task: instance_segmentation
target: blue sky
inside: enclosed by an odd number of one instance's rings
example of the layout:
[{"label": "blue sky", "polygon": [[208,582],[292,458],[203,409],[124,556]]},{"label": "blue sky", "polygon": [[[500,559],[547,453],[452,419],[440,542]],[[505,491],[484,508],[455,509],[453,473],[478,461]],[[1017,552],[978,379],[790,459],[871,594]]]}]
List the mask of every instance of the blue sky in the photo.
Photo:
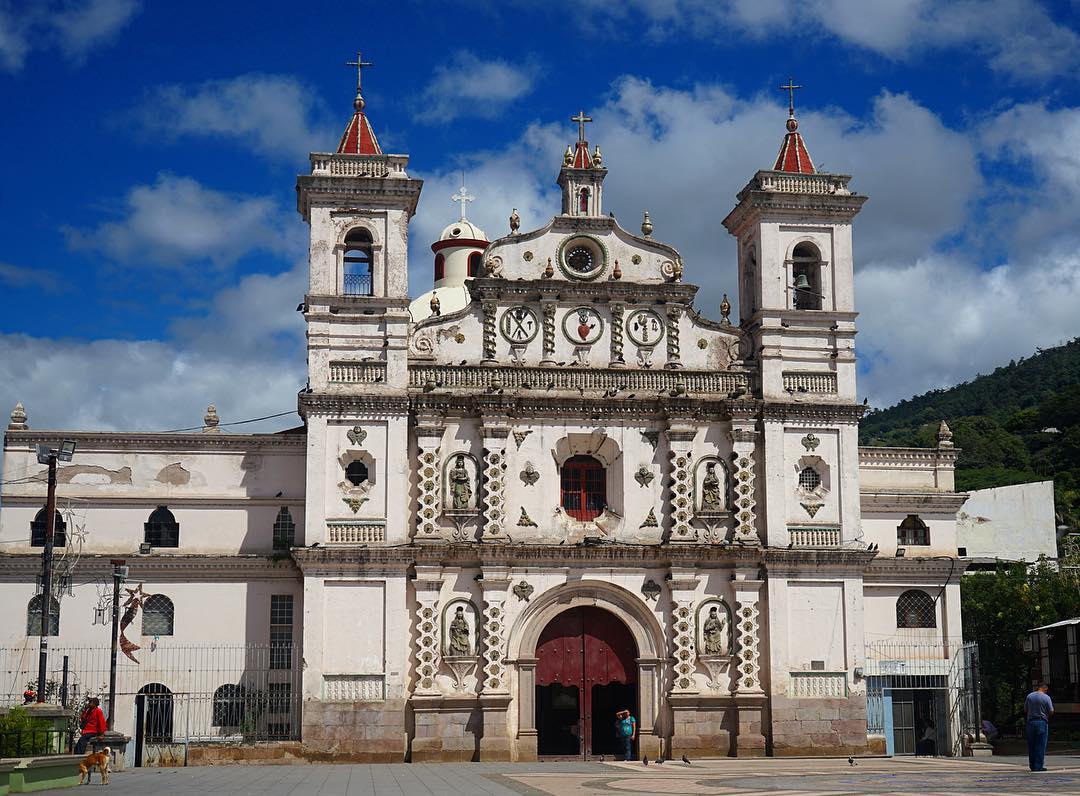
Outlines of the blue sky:
[{"label": "blue sky", "polygon": [[0,192],[0,408],[24,401],[33,427],[162,429],[196,425],[211,401],[226,421],[289,410],[304,379],[302,326],[294,308],[303,295],[306,230],[295,211],[293,186],[310,150],[332,150],[351,110],[355,73],[343,65],[360,48],[377,65],[364,73],[368,110],[384,150],[411,154],[410,173],[427,181],[412,232],[410,283],[414,296],[430,287],[430,242],[455,211],[448,199],[464,167],[474,196],[470,214],[495,238],[516,206],[526,227],[540,226],[556,209],[555,176],[579,107],[595,116],[589,139],[602,145],[609,170],[606,203],[631,230],[648,208],[658,237],[681,249],[689,280],[702,285],[697,306],[712,315],[723,291],[734,294],[734,244],[718,224],[753,171],[770,166],[784,131],[786,96],[777,88],[790,74],[805,87],[796,97],[802,132],[818,165],[853,174],[852,187],[872,197],[855,226],[861,391],[877,406],[965,378],[1080,333],[1080,103],[1078,3],[1001,0],[978,2],[811,0],[587,0],[538,4],[508,2],[341,4],[140,3],[136,0],[0,1],[0,93],[6,161]]}]

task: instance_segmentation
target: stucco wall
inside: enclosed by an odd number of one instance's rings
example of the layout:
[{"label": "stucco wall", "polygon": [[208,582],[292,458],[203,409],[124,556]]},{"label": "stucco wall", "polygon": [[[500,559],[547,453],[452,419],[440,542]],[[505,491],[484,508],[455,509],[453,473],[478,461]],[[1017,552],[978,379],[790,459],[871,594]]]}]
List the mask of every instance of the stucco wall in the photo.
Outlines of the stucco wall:
[{"label": "stucco wall", "polygon": [[1041,555],[1053,558],[1057,555],[1054,506],[1054,487],[1053,480],[973,491],[957,518],[957,545],[966,549],[966,556],[974,558],[998,558],[1006,560],[1034,561]]}]

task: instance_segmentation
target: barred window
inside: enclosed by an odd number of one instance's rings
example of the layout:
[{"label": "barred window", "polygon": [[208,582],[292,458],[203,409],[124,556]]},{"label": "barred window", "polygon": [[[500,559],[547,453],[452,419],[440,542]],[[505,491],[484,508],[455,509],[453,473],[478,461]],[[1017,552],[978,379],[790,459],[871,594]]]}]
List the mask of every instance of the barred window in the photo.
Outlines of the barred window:
[{"label": "barred window", "polygon": [[142,636],[172,636],[174,631],[174,607],[172,602],[166,595],[155,594],[148,597],[143,605]]},{"label": "barred window", "polygon": [[799,486],[806,491],[815,491],[821,484],[821,478],[817,471],[812,466],[806,466],[799,472]]},{"label": "barred window", "polygon": [[294,599],[292,595],[271,595],[270,616],[270,669],[291,669],[293,635],[293,609]]},{"label": "barred window", "polygon": [[[44,547],[47,539],[47,517],[46,508],[42,507],[31,523],[31,547]],[[66,547],[66,525],[59,511],[54,511],[54,547]]]},{"label": "barred window", "polygon": [[273,549],[278,550],[286,550],[292,547],[295,541],[295,523],[288,507],[281,507],[278,513],[273,526]]},{"label": "barred window", "polygon": [[906,517],[897,529],[897,545],[930,545],[929,526],[917,515],[911,514]]},{"label": "barred window", "polygon": [[179,531],[180,527],[171,511],[165,506],[158,506],[144,525],[144,541],[154,547],[168,547],[175,548],[179,546]]},{"label": "barred window", "polygon": [[[43,605],[43,594],[32,597],[27,606],[27,636],[37,636],[41,634]],[[47,632],[47,636],[58,636],[59,632],[60,606],[59,601],[54,597],[50,597],[50,612]]]},{"label": "barred window", "polygon": [[212,725],[219,727],[238,727],[244,722],[246,711],[246,697],[244,688],[236,684],[223,684],[216,689],[213,696]]},{"label": "barred window", "polygon": [[368,467],[364,462],[357,460],[348,464],[345,471],[347,480],[355,486],[358,486],[367,481],[369,477]]},{"label": "barred window", "polygon": [[936,628],[935,600],[923,590],[913,590],[904,591],[897,599],[896,612],[897,628]]},{"label": "barred window", "polygon": [[268,712],[276,714],[288,713],[290,709],[290,704],[292,696],[290,682],[268,683]]}]

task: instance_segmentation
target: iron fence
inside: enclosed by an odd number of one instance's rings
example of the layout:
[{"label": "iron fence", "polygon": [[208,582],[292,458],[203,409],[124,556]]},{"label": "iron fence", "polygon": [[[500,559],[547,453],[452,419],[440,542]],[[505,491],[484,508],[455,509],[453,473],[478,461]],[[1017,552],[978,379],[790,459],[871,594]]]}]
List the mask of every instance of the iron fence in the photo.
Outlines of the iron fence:
[{"label": "iron fence", "polygon": [[73,731],[66,729],[20,729],[16,730],[0,732],[0,758],[36,756],[67,754],[73,747],[74,742]]}]

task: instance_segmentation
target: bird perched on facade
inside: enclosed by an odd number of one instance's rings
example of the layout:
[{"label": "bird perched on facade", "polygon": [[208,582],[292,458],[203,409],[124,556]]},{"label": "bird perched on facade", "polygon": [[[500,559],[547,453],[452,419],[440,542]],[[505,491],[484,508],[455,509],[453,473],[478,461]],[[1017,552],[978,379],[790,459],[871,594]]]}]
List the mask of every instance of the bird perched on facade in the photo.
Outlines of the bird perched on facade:
[{"label": "bird perched on facade", "polygon": [[509,220],[510,229],[512,234],[516,234],[520,226],[520,218],[515,208],[513,208]]},{"label": "bird perched on facade", "polygon": [[690,766],[691,764],[690,760],[688,758],[684,753],[681,758],[682,761],[685,765]]}]

